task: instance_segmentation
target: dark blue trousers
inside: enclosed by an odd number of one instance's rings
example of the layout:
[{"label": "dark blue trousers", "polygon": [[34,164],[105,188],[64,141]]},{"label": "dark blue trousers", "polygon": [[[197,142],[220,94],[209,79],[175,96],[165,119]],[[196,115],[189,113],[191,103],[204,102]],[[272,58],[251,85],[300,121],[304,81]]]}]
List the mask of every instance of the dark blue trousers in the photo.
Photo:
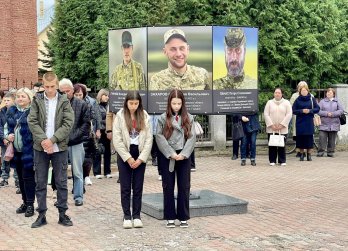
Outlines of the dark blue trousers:
[{"label": "dark blue trousers", "polygon": [[[169,220],[173,220],[177,219],[181,221],[185,221],[190,219],[189,208],[190,185],[191,171],[191,158],[190,158],[175,162],[174,172],[169,172],[169,164],[170,160],[168,159],[159,151],[158,156],[158,165],[161,166],[162,174],[162,182],[164,201],[164,219]],[[177,196],[177,211],[175,205],[174,190],[176,177],[177,179],[177,187],[178,191]]]},{"label": "dark blue trousers", "polygon": [[[146,165],[144,162],[135,169],[133,169],[129,166],[128,162],[124,162],[121,157],[117,154],[117,163],[119,171],[120,184],[121,196],[121,203],[124,215],[124,219],[128,220],[133,219],[140,219],[141,206],[142,202],[142,197],[144,177]],[[130,153],[132,157],[136,160],[139,155],[139,150],[137,145],[130,145]],[[131,214],[130,206],[131,192],[133,189],[132,208],[132,212]]]}]

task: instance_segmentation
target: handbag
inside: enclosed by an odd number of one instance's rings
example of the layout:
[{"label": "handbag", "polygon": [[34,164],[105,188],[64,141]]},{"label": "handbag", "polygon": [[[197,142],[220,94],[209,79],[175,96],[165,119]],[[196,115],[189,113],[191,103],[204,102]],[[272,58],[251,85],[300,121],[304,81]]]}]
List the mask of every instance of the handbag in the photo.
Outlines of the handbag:
[{"label": "handbag", "polygon": [[[314,126],[320,126],[321,124],[321,119],[319,115],[318,114],[314,114],[313,120]],[[314,109],[313,101],[313,97],[311,97],[312,109]]]},{"label": "handbag", "polygon": [[196,136],[198,136],[203,135],[203,131],[204,132],[199,122],[198,121],[194,121],[194,127]]},{"label": "handbag", "polygon": [[13,144],[11,141],[7,146],[4,156],[4,160],[7,161],[7,162],[12,160],[14,156],[14,149]]},{"label": "handbag", "polygon": [[340,124],[341,125],[345,125],[346,123],[346,113],[345,112],[343,113],[339,116]]},{"label": "handbag", "polygon": [[273,134],[271,134],[269,139],[268,146],[283,147],[285,146],[285,136],[280,134],[275,134],[273,131]]},{"label": "handbag", "polygon": [[241,121],[238,121],[238,123],[233,123],[232,128],[232,140],[238,140],[244,137],[245,136],[242,123]]},{"label": "handbag", "polygon": [[314,114],[313,121],[315,126],[320,126],[321,124],[321,119],[319,115],[318,114]]}]

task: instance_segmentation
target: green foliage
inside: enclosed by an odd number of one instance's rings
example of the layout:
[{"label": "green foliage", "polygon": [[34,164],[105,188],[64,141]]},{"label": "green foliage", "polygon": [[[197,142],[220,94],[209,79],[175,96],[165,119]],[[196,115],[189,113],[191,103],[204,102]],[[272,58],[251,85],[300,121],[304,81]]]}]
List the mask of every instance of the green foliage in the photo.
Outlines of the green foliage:
[{"label": "green foliage", "polygon": [[[50,43],[46,45],[52,60],[53,67],[59,77],[69,77],[74,82],[82,82],[96,88],[106,87],[108,82],[108,29],[113,28],[170,25],[206,25],[251,26],[259,28],[259,90],[267,90],[259,93],[260,110],[272,95],[275,86],[281,86],[285,91],[288,97],[299,81],[304,80],[308,82],[311,88],[323,88],[336,83],[347,83],[348,67],[348,0],[326,0],[316,1],[294,0],[290,1],[284,0],[162,0],[155,1],[143,0],[132,1],[128,0],[91,0],[87,1],[69,0],[59,0],[57,6],[53,25],[54,29],[49,33]],[[51,63],[46,61],[46,65]]]}]

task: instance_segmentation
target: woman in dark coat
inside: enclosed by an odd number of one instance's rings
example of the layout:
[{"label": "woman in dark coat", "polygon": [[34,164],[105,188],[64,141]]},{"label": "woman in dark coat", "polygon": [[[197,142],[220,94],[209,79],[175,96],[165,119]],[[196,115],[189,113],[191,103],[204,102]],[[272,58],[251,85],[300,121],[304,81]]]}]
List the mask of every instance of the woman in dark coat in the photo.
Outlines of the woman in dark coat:
[{"label": "woman in dark coat", "polygon": [[12,167],[16,168],[19,180],[19,184],[22,195],[23,204],[16,210],[17,214],[25,213],[25,217],[29,217],[34,215],[34,211],[35,189],[36,185],[35,180],[35,175],[33,157],[33,143],[32,134],[29,129],[27,121],[27,117],[29,113],[33,94],[28,88],[21,88],[16,93],[16,99],[15,101],[16,105],[9,108],[6,117],[5,133],[6,137],[5,138],[8,142],[12,142],[14,147],[14,156],[10,163]]},{"label": "woman in dark coat", "polygon": [[319,112],[320,108],[316,101],[316,99],[310,94],[308,86],[303,86],[299,91],[299,97],[295,101],[293,105],[293,114],[297,116],[296,119],[296,147],[300,149],[300,161],[304,161],[304,150],[307,149],[307,161],[312,161],[311,154],[313,149],[314,139],[313,137],[314,133],[314,121],[313,123],[314,114],[317,114]]}]

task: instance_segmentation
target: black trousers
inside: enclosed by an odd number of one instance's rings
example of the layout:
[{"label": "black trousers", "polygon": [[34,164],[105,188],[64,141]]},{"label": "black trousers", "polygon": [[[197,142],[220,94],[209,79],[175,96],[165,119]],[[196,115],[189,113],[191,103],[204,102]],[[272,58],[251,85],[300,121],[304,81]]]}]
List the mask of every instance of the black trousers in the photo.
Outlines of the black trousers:
[{"label": "black trousers", "polygon": [[[277,156],[278,158],[278,162],[279,164],[284,163],[286,163],[286,156],[285,147],[281,147],[269,146],[269,162],[272,163],[277,163]],[[287,134],[283,134],[285,137],[285,145],[286,143]],[[268,134],[268,141],[269,139],[271,134]]]},{"label": "black trousers", "polygon": [[[124,219],[128,220],[132,219],[140,219],[141,206],[142,202],[142,197],[144,177],[146,165],[144,162],[135,169],[132,169],[127,162],[124,162],[121,157],[117,154],[117,163],[119,171],[120,184],[121,196],[121,203],[124,215]],[[137,145],[130,145],[130,153],[132,157],[136,160],[139,155],[139,150]],[[131,213],[130,206],[131,192],[133,190],[132,207],[132,211]]]},{"label": "black trousers", "polygon": [[[190,158],[175,162],[174,172],[169,172],[169,164],[170,160],[168,159],[159,151],[158,156],[158,163],[161,167],[162,173],[162,182],[164,201],[164,219],[169,220],[173,220],[177,219],[181,221],[185,221],[190,219],[189,208],[190,185],[191,171],[191,158]],[[177,178],[177,187],[178,191],[177,196],[177,211],[175,205],[174,191],[175,185],[175,178]]]},{"label": "black trousers", "polygon": [[27,205],[33,205],[33,204],[35,200],[35,189],[36,185],[35,180],[35,174],[34,167],[30,168],[24,168],[23,165],[21,158],[23,153],[19,152],[15,152],[16,160],[16,164],[15,162],[19,183],[19,185],[21,192],[23,203]]}]

